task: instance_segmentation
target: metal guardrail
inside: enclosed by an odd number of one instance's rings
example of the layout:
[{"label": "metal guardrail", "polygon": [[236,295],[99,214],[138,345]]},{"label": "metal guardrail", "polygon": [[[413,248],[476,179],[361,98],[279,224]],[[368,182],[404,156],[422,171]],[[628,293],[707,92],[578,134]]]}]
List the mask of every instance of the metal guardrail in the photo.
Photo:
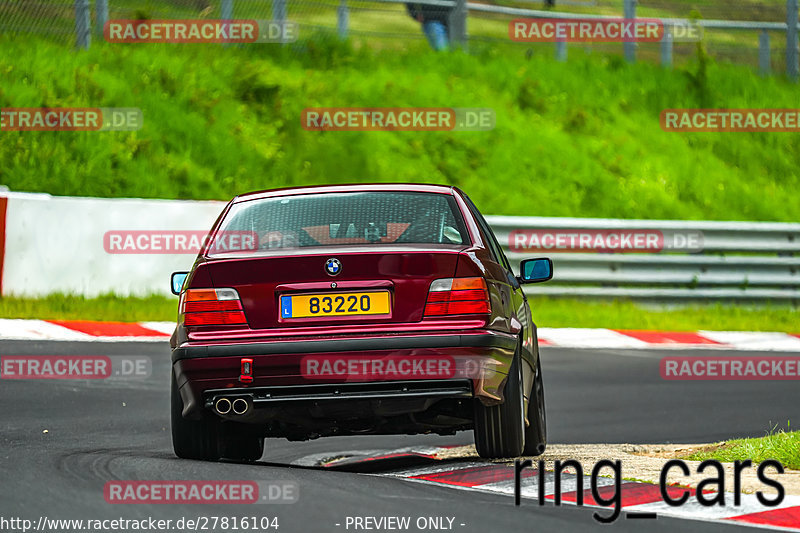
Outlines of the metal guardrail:
[{"label": "metal guardrail", "polygon": [[[711,222],[707,221],[679,221],[491,216],[487,219],[513,266],[517,269],[520,260],[527,257],[550,256],[554,263],[554,279],[546,284],[526,286],[526,293],[536,295],[602,298],[626,298],[671,301],[701,300],[738,301],[776,301],[800,305],[800,223]],[[702,232],[704,239],[703,251],[698,253],[520,253],[511,249],[509,238],[512,230],[546,230],[648,230]]]},{"label": "metal guardrail", "polygon": [[[759,31],[759,63],[762,73],[769,73],[771,66],[771,48],[769,31],[780,31],[786,34],[786,72],[789,77],[796,80],[800,74],[800,64],[798,48],[798,30],[800,26],[798,19],[798,0],[786,0],[786,22],[778,22],[738,21],[693,19],[691,22],[703,28],[727,30],[742,30]],[[598,20],[621,17],[611,15],[581,14],[516,8],[469,2],[466,7],[470,11],[491,13],[530,18]],[[673,40],[670,33],[666,32],[661,42],[661,63],[665,66],[672,66]],[[624,19],[636,19],[636,0],[623,0]],[[635,61],[636,43],[626,41],[623,45],[626,59],[631,62]],[[563,42],[556,42],[556,57],[563,61],[567,56],[567,44]],[[665,18],[658,18],[666,27],[688,23],[687,19]]]},{"label": "metal guardrail", "polygon": [[[800,75],[800,53],[798,49],[798,31],[800,27],[798,20],[798,0],[786,0],[786,22],[770,22],[694,19],[690,22],[704,29],[759,31],[759,65],[762,73],[767,74],[771,69],[771,54],[770,31],[780,31],[786,35],[786,72],[789,77],[796,80]],[[500,6],[492,4],[469,2],[465,0],[415,0],[414,3],[453,8],[450,14],[450,36],[454,43],[464,45],[468,40],[467,21],[469,12],[495,14],[525,18],[557,19],[566,20],[598,20],[619,19],[621,16],[594,14],[585,14]],[[673,40],[671,32],[665,32],[661,45],[660,56],[661,64],[668,67],[672,65],[673,55]],[[347,37],[349,20],[347,0],[342,0],[337,12],[339,34],[343,37]],[[623,14],[624,19],[636,19],[636,0],[622,0]],[[624,42],[623,47],[626,60],[633,62],[636,56],[636,42]],[[556,59],[563,61],[567,58],[567,42],[560,41],[555,43]],[[658,17],[665,27],[688,24],[689,20],[685,19]],[[406,3],[406,0],[378,0],[389,3]],[[280,3],[288,0],[273,0]]]},{"label": "metal guardrail", "polygon": [[[131,16],[134,4],[123,4],[114,0],[40,0],[36,2],[17,2],[0,0],[0,29],[3,33],[24,31],[57,34],[65,37],[72,32],[79,48],[89,48],[93,33],[101,37],[103,23],[109,19],[109,9],[117,14],[124,12]],[[788,76],[796,80],[800,75],[800,57],[798,13],[798,0],[785,0],[785,17],[783,21],[691,20],[703,29],[725,31],[754,31],[758,33],[758,64],[763,74],[771,72],[771,38],[777,33],[785,35],[785,69]],[[579,19],[636,18],[637,0],[619,0],[619,15],[580,14],[560,11],[501,6],[493,4],[463,0],[413,0],[414,3],[440,6],[450,11],[450,38],[455,45],[465,45],[471,37],[468,31],[468,20],[472,15],[485,14],[524,18]],[[273,0],[269,2],[258,0],[209,0],[205,5],[219,6],[219,17],[223,19],[233,18],[240,15],[237,5],[263,5],[263,16],[249,18],[271,18],[276,21],[291,20],[293,15],[309,0]],[[350,7],[347,0],[339,0],[338,5],[331,9],[336,21],[336,28],[340,36],[347,37],[350,30],[350,10],[363,11],[365,7]],[[667,67],[673,64],[673,40],[671,32],[666,32],[660,44],[660,62]],[[622,43],[625,57],[628,61],[636,61],[637,42]],[[189,0],[171,0],[167,2],[146,3],[149,8],[189,5]],[[556,5],[593,6],[597,0],[556,0]],[[556,59],[566,60],[568,44],[562,41],[554,43]],[[686,19],[660,17],[665,26],[686,25]],[[375,0],[375,3],[407,3],[409,0]],[[306,23],[309,28],[328,28],[331,26]],[[541,0],[519,0],[519,2],[537,2]],[[406,36],[401,33],[389,36]]]}]

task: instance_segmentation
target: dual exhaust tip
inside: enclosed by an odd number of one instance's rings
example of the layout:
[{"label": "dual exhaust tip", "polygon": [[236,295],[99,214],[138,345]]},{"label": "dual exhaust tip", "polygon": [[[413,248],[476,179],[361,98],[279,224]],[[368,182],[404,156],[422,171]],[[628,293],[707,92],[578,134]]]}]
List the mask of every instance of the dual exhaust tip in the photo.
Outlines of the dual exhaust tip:
[{"label": "dual exhaust tip", "polygon": [[231,412],[237,415],[243,415],[249,410],[250,406],[249,402],[243,398],[235,398],[233,400],[223,397],[216,400],[214,404],[214,408],[217,413],[221,415],[225,415],[231,413]]}]

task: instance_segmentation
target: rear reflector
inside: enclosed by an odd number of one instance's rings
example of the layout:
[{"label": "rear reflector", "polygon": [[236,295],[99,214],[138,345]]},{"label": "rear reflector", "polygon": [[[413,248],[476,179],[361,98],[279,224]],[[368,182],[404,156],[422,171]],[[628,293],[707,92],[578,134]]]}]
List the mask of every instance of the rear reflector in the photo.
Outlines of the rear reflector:
[{"label": "rear reflector", "polygon": [[484,290],[470,289],[471,290],[457,291],[441,291],[429,293],[427,301],[428,303],[445,302],[456,300],[482,300],[486,299],[486,293]]},{"label": "rear reflector", "polygon": [[241,309],[241,304],[237,301],[228,300],[226,301],[187,301],[184,305],[184,311],[189,313],[217,311],[235,311]]},{"label": "rear reflector", "polygon": [[247,323],[239,297],[235,289],[224,288],[226,289],[187,289],[184,294],[180,306],[180,311],[184,316],[184,325],[189,326],[236,325],[247,325]]},{"label": "rear reflector", "polygon": [[424,312],[424,317],[470,314],[486,314],[490,313],[489,293],[484,279],[479,277],[471,278],[450,278],[434,280],[431,284]]}]

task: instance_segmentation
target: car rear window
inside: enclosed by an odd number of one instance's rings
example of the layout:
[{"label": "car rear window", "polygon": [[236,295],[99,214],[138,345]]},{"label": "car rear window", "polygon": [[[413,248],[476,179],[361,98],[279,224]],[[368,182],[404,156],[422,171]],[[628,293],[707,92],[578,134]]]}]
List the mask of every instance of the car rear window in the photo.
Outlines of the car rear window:
[{"label": "car rear window", "polygon": [[[390,191],[381,192],[327,193],[276,197],[242,202],[233,206],[221,224],[218,234],[251,234],[254,239],[253,250],[318,246],[397,244],[428,244],[461,245],[469,243],[463,219],[452,196],[444,194]],[[211,249],[208,255],[220,255],[228,250]]]}]

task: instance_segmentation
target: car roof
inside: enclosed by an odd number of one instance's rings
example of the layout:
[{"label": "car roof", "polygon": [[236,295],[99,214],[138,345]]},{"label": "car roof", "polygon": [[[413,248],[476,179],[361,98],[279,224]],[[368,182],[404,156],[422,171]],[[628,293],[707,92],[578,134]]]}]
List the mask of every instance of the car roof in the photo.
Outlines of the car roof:
[{"label": "car roof", "polygon": [[283,188],[252,192],[240,195],[233,199],[234,203],[264,198],[308,194],[355,192],[380,192],[391,191],[436,193],[453,195],[454,187],[445,185],[414,183],[379,183],[365,184],[351,184],[327,185]]}]

